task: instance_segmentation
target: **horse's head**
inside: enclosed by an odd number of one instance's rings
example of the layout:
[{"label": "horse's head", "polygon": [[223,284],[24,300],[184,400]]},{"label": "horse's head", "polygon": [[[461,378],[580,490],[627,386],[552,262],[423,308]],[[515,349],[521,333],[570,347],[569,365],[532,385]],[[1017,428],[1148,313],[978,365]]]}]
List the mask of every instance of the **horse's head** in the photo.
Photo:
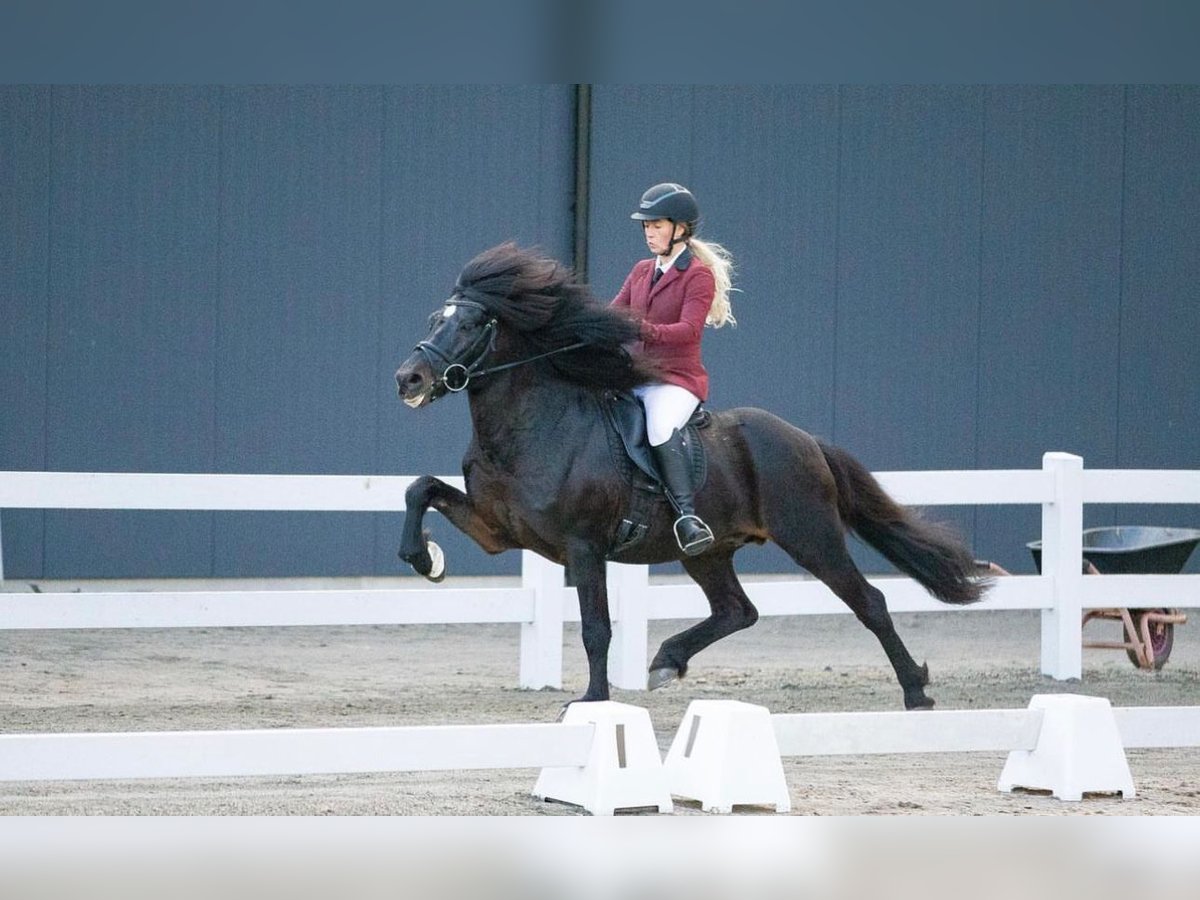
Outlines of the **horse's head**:
[{"label": "horse's head", "polygon": [[417,409],[450,392],[463,391],[471,382],[534,363],[543,375],[598,389],[626,390],[658,377],[647,360],[633,360],[625,347],[638,339],[640,326],[632,317],[593,300],[586,286],[554,260],[507,242],[477,255],[461,272],[452,295],[431,317],[429,332],[396,373],[399,395],[406,404]]},{"label": "horse's head", "polygon": [[456,293],[429,317],[429,335],[416,345],[413,352],[395,373],[400,398],[411,408],[420,408],[450,392],[457,392],[466,388],[473,376],[479,373],[485,361],[495,349],[499,330],[497,321],[482,304],[464,299]]}]

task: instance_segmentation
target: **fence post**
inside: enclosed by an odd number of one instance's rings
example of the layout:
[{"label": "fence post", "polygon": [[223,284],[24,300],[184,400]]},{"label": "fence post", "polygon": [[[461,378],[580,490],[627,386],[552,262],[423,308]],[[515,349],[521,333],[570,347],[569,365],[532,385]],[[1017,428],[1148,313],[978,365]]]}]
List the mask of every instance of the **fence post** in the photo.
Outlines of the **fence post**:
[{"label": "fence post", "polygon": [[546,687],[562,689],[564,571],[562,567],[529,550],[522,550],[522,587],[534,591],[534,618],[532,622],[521,624],[520,648],[519,684],[521,688],[538,689]]},{"label": "fence post", "polygon": [[1082,674],[1082,541],[1083,519],[1083,459],[1078,456],[1057,451],[1043,455],[1043,468],[1054,475],[1054,500],[1042,506],[1042,576],[1051,579],[1053,608],[1041,611],[1041,672],[1057,680],[1080,679]]},{"label": "fence post", "polygon": [[616,687],[629,690],[646,690],[648,675],[648,566],[611,563],[607,563],[607,583],[610,608],[614,621],[609,656],[609,681]]}]

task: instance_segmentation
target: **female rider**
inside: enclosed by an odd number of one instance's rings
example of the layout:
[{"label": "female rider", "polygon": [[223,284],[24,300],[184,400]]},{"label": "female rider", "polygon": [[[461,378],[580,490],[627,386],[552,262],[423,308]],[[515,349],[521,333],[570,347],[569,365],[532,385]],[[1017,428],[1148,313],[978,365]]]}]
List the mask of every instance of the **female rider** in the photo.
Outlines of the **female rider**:
[{"label": "female rider", "polygon": [[676,183],[662,183],[647,189],[631,218],[640,221],[651,258],[636,262],[612,304],[631,308],[641,319],[641,339],[634,351],[651,356],[663,374],[663,381],[634,389],[646,412],[647,433],[653,456],[678,516],[673,528],[681,551],[690,556],[702,553],[714,542],[712,531],[695,512],[693,478],[681,431],[708,393],[708,374],[701,361],[701,340],[705,324],[717,327],[734,322],[729,300],[732,258],[721,245],[696,238],[700,215],[696,201],[690,190]]}]

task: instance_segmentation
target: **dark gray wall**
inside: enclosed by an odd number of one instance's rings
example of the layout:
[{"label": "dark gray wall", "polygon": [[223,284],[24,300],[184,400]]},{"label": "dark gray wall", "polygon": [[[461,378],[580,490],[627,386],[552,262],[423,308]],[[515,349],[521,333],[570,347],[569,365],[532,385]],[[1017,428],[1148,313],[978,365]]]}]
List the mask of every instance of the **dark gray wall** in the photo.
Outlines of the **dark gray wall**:
[{"label": "dark gray wall", "polygon": [[[46,356],[48,308],[47,300],[49,139],[48,87],[0,88],[0,223],[0,393],[0,469],[41,470],[46,465],[47,371]],[[17,566],[12,572],[41,574],[45,515],[40,511],[0,510],[4,556]]]},{"label": "dark gray wall", "polygon": [[[760,405],[849,449],[873,469],[1036,468],[1047,449],[1080,453],[1091,467],[1196,468],[1198,460],[1200,376],[1198,280],[1200,229],[1200,87],[857,87],[795,86],[765,88],[619,87],[595,89],[590,273],[599,292],[611,295],[644,245],[628,215],[644,186],[666,179],[689,183],[705,213],[703,233],[733,249],[739,266],[738,328],[706,332],[705,355],[714,381],[711,406]],[[968,534],[978,554],[1019,570],[1032,569],[1024,543],[1039,536],[1040,512],[1034,508],[936,509]],[[1132,521],[1200,525],[1195,508],[1095,508],[1088,508],[1089,526]],[[782,553],[767,549],[745,551],[751,562],[784,571]],[[867,566],[880,566],[873,554],[859,553]]]},{"label": "dark gray wall", "polygon": [[[561,258],[569,252],[573,169],[573,90],[564,86],[537,88],[0,88],[0,183],[3,187],[0,284],[5,330],[0,376],[6,404],[0,440],[0,468],[47,470],[402,474],[455,471],[470,432],[465,405],[446,402],[419,416],[396,401],[391,373],[422,332],[426,314],[446,296],[462,263],[480,249],[506,239],[539,244]],[[9,512],[3,518],[5,567],[8,577],[273,575],[394,573],[399,517],[350,514]],[[465,565],[483,565],[484,554],[465,540],[446,536]],[[515,572],[516,557],[497,564]]]},{"label": "dark gray wall", "polygon": [[[704,234],[729,246],[738,261],[737,327],[707,332],[705,355],[714,380],[710,406],[760,405],[851,450],[873,469],[1035,468],[1046,449],[1080,452],[1089,466],[1197,468],[1200,310],[1193,289],[1200,280],[1200,87],[709,87],[619,86],[593,88],[588,273],[598,295],[610,297],[645,246],[628,215],[644,187],[665,179],[693,187],[705,213]],[[465,404],[449,400],[416,414],[396,402],[390,376],[468,257],[508,237],[568,259],[572,244],[574,123],[571,87],[0,87],[0,279],[4,348],[0,361],[0,469],[443,474],[455,469],[469,434]],[[10,577],[393,573],[399,515],[3,512],[4,565]],[[979,555],[1028,571],[1024,542],[1038,536],[1035,509],[940,509],[970,536]],[[458,573],[516,571],[516,554],[490,559],[433,516]],[[1192,508],[1089,509],[1088,524],[1137,521],[1197,524]],[[781,553],[748,549],[743,569],[782,569]]]}]

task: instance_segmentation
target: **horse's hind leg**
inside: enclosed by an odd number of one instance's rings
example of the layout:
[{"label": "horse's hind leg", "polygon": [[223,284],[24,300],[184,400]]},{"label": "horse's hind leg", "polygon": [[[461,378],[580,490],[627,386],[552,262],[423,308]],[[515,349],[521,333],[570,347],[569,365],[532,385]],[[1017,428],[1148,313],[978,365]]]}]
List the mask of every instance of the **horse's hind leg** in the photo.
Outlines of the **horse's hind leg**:
[{"label": "horse's hind leg", "polygon": [[811,536],[799,546],[793,547],[781,544],[793,559],[828,586],[878,639],[892,665],[903,691],[906,709],[929,709],[935,704],[923,691],[928,682],[928,667],[916,663],[896,631],[882,592],[868,583],[852,560],[840,530],[832,524],[828,533],[815,540]]},{"label": "horse's hind leg", "polygon": [[649,688],[655,689],[685,675],[690,658],[703,649],[721,638],[752,625],[757,621],[758,613],[740,585],[733,568],[731,555],[712,551],[700,556],[687,558],[683,562],[684,568],[703,590],[710,604],[711,614],[707,619],[664,641],[650,665]]}]

